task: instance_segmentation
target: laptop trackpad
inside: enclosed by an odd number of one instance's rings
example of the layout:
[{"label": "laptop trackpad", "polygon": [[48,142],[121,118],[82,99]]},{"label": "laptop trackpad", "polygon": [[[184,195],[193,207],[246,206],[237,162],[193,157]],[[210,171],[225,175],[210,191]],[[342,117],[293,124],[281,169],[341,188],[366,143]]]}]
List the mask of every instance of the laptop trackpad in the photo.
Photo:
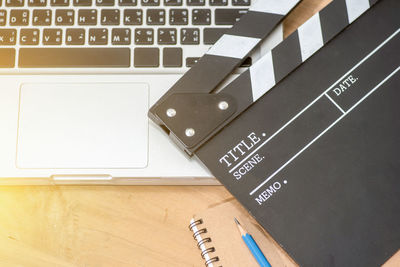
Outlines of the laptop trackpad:
[{"label": "laptop trackpad", "polygon": [[22,168],[143,168],[147,166],[148,140],[148,121],[147,117],[148,103],[148,85],[144,83],[107,83],[51,84],[25,84],[21,86],[17,154],[17,167]]}]

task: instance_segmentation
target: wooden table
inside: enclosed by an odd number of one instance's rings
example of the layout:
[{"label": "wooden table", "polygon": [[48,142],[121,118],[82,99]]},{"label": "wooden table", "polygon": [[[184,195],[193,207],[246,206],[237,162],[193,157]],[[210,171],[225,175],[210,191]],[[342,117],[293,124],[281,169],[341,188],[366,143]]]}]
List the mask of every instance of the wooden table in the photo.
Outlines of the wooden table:
[{"label": "wooden table", "polygon": [[[189,220],[194,213],[216,203],[224,201],[233,197],[221,186],[29,186],[13,187],[0,187],[0,266],[158,266],[204,266],[194,241],[187,227]],[[285,35],[291,32],[313,14],[327,4],[330,0],[306,0],[285,20]],[[397,255],[390,266],[400,266],[400,255]]]}]

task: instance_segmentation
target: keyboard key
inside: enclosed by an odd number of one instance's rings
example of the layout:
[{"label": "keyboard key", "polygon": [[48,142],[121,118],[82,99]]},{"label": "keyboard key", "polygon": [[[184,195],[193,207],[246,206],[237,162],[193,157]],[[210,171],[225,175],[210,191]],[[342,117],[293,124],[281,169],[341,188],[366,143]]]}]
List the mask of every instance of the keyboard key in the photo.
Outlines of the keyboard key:
[{"label": "keyboard key", "polygon": [[228,0],[210,0],[210,5],[213,6],[226,6],[228,4]]},{"label": "keyboard key", "polygon": [[119,6],[136,6],[137,4],[137,0],[118,0]]},{"label": "keyboard key", "polygon": [[33,7],[42,7],[46,6],[47,2],[46,4],[46,0],[28,0],[28,6]]},{"label": "keyboard key", "polygon": [[24,6],[24,0],[6,0],[5,3],[6,6],[9,7],[20,7]]},{"label": "keyboard key", "polygon": [[101,24],[104,25],[119,25],[120,23],[120,10],[116,9],[102,9],[101,12]]},{"label": "keyboard key", "polygon": [[205,0],[187,0],[187,5],[190,6],[204,6],[205,4]]},{"label": "keyboard key", "polygon": [[28,10],[14,9],[10,11],[10,25],[13,26],[25,26],[29,24],[29,12]]},{"label": "keyboard key", "polygon": [[143,6],[159,6],[160,4],[160,0],[141,0],[142,7]]},{"label": "keyboard key", "polygon": [[97,10],[95,9],[80,9],[78,12],[78,24],[81,25],[96,25],[97,23]]},{"label": "keyboard key", "polygon": [[170,9],[169,16],[170,24],[173,25],[187,25],[188,23],[188,10],[186,9]]},{"label": "keyboard key", "polygon": [[50,0],[50,5],[53,6],[69,6],[69,0]]},{"label": "keyboard key", "polygon": [[112,30],[112,37],[111,41],[113,45],[130,45],[131,43],[131,30],[128,28],[115,28],[113,29]]},{"label": "keyboard key", "polygon": [[43,30],[43,34],[42,43],[45,45],[61,45],[62,41],[62,29],[57,29],[51,28],[53,29],[45,29]]},{"label": "keyboard key", "polygon": [[192,12],[192,24],[195,25],[210,25],[211,23],[211,10],[209,9],[193,9]]},{"label": "keyboard key", "polygon": [[138,28],[136,29],[135,30],[135,44],[142,45],[150,45],[154,43],[154,33],[153,29],[149,28]]},{"label": "keyboard key", "polygon": [[235,6],[250,6],[251,4],[251,0],[232,0],[232,5]]},{"label": "keyboard key", "polygon": [[195,65],[200,58],[198,57],[189,57],[187,58],[186,59],[186,67],[191,67]]},{"label": "keyboard key", "polygon": [[103,68],[105,67],[110,68],[114,67],[123,68],[130,67],[130,48],[21,48],[19,54],[19,67],[24,68],[70,68],[79,67],[84,68],[88,67],[95,68]]},{"label": "keyboard key", "polygon": [[184,0],[164,0],[164,5],[167,6],[182,6],[182,1]]},{"label": "keyboard key", "polygon": [[232,25],[238,21],[242,15],[247,13],[247,9],[216,9],[215,12],[215,24],[220,25]]},{"label": "keyboard key", "polygon": [[66,38],[65,43],[68,45],[84,45],[85,43],[85,30],[83,29],[79,29],[75,28],[73,29],[67,29],[66,32]]},{"label": "keyboard key", "polygon": [[33,9],[32,20],[32,25],[37,26],[44,26],[51,25],[51,20],[52,14],[50,9],[35,9],[34,11]]},{"label": "keyboard key", "polygon": [[76,6],[91,6],[92,4],[92,0],[73,0],[73,5]]},{"label": "keyboard key", "polygon": [[143,11],[140,9],[125,9],[124,11],[124,15],[123,22],[124,20],[124,25],[142,25],[143,21]]},{"label": "keyboard key", "polygon": [[200,40],[200,30],[197,28],[184,28],[182,29],[181,30],[181,44],[186,45],[190,45],[199,44]]},{"label": "keyboard key", "polygon": [[96,0],[96,6],[114,6],[115,2],[114,0]]},{"label": "keyboard key", "polygon": [[134,51],[134,66],[137,67],[158,67],[159,65],[159,49],[157,48],[135,48]]},{"label": "keyboard key", "polygon": [[89,29],[89,37],[88,41],[89,45],[106,45],[108,42],[108,30],[105,28],[91,28],[93,29]]},{"label": "keyboard key", "polygon": [[165,10],[161,9],[148,9],[147,12],[147,24],[150,25],[164,25],[165,23]]},{"label": "keyboard key", "polygon": [[158,31],[158,44],[163,45],[173,45],[177,43],[177,30],[174,28],[159,28]]},{"label": "keyboard key", "polygon": [[215,44],[215,42],[230,28],[205,28],[203,32],[204,44],[211,45]]},{"label": "keyboard key", "polygon": [[13,68],[15,65],[15,49],[13,48],[1,48],[0,51],[0,68]]},{"label": "keyboard key", "polygon": [[0,10],[0,26],[2,26],[6,25],[7,15],[7,11],[5,10]]},{"label": "keyboard key", "polygon": [[0,29],[0,46],[5,45],[15,45],[16,43],[17,34],[17,30],[15,29]]},{"label": "keyboard key", "polygon": [[21,29],[20,32],[20,45],[38,45],[40,36],[38,35],[40,34],[39,29]]},{"label": "keyboard key", "polygon": [[182,67],[182,48],[164,48],[163,51],[163,66],[166,67]]},{"label": "keyboard key", "polygon": [[55,15],[55,24],[58,25],[62,26],[69,25],[73,25],[74,23],[74,10],[70,9],[57,9]]}]

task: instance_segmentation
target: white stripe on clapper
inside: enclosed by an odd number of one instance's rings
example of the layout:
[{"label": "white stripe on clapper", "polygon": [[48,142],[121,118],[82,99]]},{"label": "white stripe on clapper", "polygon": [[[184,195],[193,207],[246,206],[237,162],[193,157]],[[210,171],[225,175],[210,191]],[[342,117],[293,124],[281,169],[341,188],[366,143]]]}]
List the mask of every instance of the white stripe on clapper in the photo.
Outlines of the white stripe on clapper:
[{"label": "white stripe on clapper", "polygon": [[263,95],[271,88],[275,85],[275,81],[273,65],[272,56],[271,52],[269,52],[260,59],[250,68],[250,72],[252,92],[253,102],[254,102]]},{"label": "white stripe on clapper", "polygon": [[259,42],[262,39],[258,38],[247,37],[241,36],[224,34],[210,49],[206,54],[220,56],[243,59]]},{"label": "white stripe on clapper", "polygon": [[317,13],[313,16],[301,26],[299,27],[298,32],[301,51],[302,60],[303,62],[312,55],[323,46],[323,40],[321,27],[319,13]]},{"label": "white stripe on clapper", "polygon": [[346,0],[347,11],[349,22],[350,23],[351,23],[355,20],[362,14],[370,7],[369,0]]}]

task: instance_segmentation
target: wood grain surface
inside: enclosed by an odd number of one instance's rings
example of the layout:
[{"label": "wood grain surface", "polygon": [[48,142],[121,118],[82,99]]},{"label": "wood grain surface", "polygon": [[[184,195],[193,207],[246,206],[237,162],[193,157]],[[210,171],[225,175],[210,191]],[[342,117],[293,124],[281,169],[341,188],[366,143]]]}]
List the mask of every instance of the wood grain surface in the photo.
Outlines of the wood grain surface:
[{"label": "wood grain surface", "polygon": [[[2,186],[0,190],[0,266],[97,266],[204,266],[198,250],[187,227],[189,220],[194,213],[233,197],[221,186]],[[286,36],[330,1],[326,0],[305,0],[284,22]],[[388,266],[400,266],[400,255],[396,256]]]}]

